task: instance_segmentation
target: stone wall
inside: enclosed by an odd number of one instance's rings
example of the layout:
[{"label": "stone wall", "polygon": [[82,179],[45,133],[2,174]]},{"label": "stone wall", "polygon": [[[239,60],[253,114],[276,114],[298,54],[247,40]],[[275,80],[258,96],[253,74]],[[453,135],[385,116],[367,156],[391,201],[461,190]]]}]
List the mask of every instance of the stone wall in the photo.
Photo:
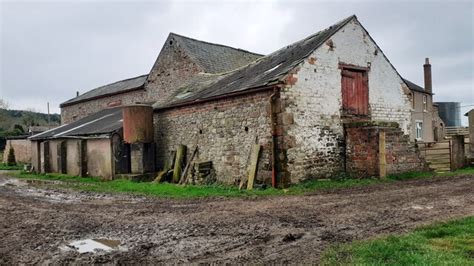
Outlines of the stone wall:
[{"label": "stone wall", "polygon": [[26,139],[10,139],[6,141],[6,144],[3,156],[3,162],[6,163],[8,158],[8,155],[10,147],[13,147],[17,163],[31,163],[31,145],[30,140]]},{"label": "stone wall", "polygon": [[133,91],[116,95],[96,99],[67,106],[61,108],[61,124],[67,124],[104,109],[112,105],[114,106],[119,105],[126,105],[138,103],[142,103],[147,101],[147,93],[143,90],[136,90],[138,91]]},{"label": "stone wall", "polygon": [[204,72],[202,68],[195,63],[192,58],[189,57],[179,45],[179,43],[175,41],[173,36],[169,36],[160,52],[156,61],[149,74],[145,87],[147,91],[147,98],[152,99],[159,104],[167,101],[171,95],[175,93],[175,90],[179,89],[179,85],[182,84],[192,77],[201,72]]},{"label": "stone wall", "polygon": [[385,142],[382,141],[385,148],[385,162],[386,174],[397,174],[407,172],[417,172],[426,170],[426,164],[414,144],[409,141],[409,136],[404,134],[399,128],[393,126],[389,127],[372,125],[365,126],[361,125],[349,125],[346,129],[346,150],[345,165],[346,171],[356,177],[361,177],[380,176],[381,161],[380,160],[381,153],[380,148],[380,133],[385,132]]},{"label": "stone wall", "polygon": [[154,65],[149,74],[144,90],[138,90],[79,103],[61,108],[61,120],[64,125],[106,108],[110,105],[125,105],[139,103],[150,103],[164,101],[178,89],[180,84],[203,70],[179,47],[177,42],[174,42],[171,36],[165,43]]},{"label": "stone wall", "polygon": [[236,183],[240,178],[247,176],[247,170],[252,144],[257,143],[263,147],[260,159],[256,180],[269,182],[271,175],[271,141],[272,137],[270,115],[271,110],[269,98],[273,91],[266,91],[257,93],[188,106],[167,110],[160,111],[154,115],[156,149],[157,153],[157,168],[162,168],[171,151],[176,149],[179,144],[187,145],[187,159],[197,144],[200,148],[195,158],[196,162],[212,161],[219,181],[230,184]]},{"label": "stone wall", "polygon": [[397,122],[405,134],[409,134],[411,127],[411,104],[408,96],[410,92],[400,77],[390,63],[364,29],[354,19],[331,37],[331,41],[318,48],[290,73],[286,79],[288,84],[281,90],[281,100],[283,104],[283,114],[293,114],[293,124],[284,125],[287,150],[282,153],[286,153],[287,168],[291,182],[298,182],[304,179],[323,177],[327,177],[343,170],[344,140],[344,133],[341,114],[342,110],[341,75],[340,64],[346,64],[368,68],[369,108],[370,120],[377,121],[390,121]]}]

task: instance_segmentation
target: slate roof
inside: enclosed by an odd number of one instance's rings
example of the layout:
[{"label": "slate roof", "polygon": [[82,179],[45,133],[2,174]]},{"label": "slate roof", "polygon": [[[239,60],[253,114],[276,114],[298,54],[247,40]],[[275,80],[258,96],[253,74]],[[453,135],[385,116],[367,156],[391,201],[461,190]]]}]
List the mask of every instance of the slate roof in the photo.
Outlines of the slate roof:
[{"label": "slate roof", "polygon": [[424,88],[408,80],[403,78],[403,80],[410,90],[424,93],[432,95],[433,93],[428,92],[424,90]]},{"label": "slate roof", "polygon": [[[253,62],[229,73],[211,76],[215,80],[207,81],[207,85],[194,89],[187,86],[182,86],[178,92],[164,104],[156,104],[152,107],[156,109],[160,109],[182,104],[200,101],[218,96],[240,92],[251,89],[279,83],[286,74],[305,59],[335,33],[357,16],[353,15],[337,23],[332,26],[293,44],[287,46],[275,52],[260,58]],[[193,93],[184,93],[188,90]],[[180,94],[183,97],[175,97]]]},{"label": "slate roof", "polygon": [[200,66],[204,69],[204,72],[213,74],[227,72],[248,64],[249,63],[263,56],[263,55],[236,48],[223,45],[206,42],[179,35],[171,32],[169,38],[173,38],[188,55]]},{"label": "slate roof", "polygon": [[143,88],[148,75],[146,74],[140,76],[119,81],[103,86],[96,88],[74,98],[62,103],[59,107],[62,107],[93,99],[95,98],[104,97],[117,94],[139,89]]},{"label": "slate roof", "polygon": [[95,136],[108,135],[122,128],[123,125],[122,108],[117,107],[115,108],[105,109],[94,114],[90,115],[72,123],[63,125],[30,137],[31,141],[32,140],[63,138],[74,137]]}]

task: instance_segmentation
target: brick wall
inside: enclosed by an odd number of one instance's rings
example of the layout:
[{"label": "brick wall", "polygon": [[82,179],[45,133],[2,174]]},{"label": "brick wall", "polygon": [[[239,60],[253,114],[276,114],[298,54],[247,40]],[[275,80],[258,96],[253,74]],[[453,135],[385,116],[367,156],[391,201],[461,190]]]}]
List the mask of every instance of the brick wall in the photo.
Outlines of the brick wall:
[{"label": "brick wall", "polygon": [[397,174],[407,172],[422,171],[426,170],[426,164],[413,144],[409,140],[409,136],[404,134],[397,126],[357,125],[348,125],[346,129],[346,171],[351,174],[358,177],[380,176],[380,157],[379,143],[380,132],[385,132],[385,150],[386,174]]},{"label": "brick wall", "polygon": [[219,181],[230,184],[235,183],[241,178],[246,176],[252,144],[259,143],[263,148],[259,164],[257,178],[259,182],[265,179],[268,183],[271,173],[270,157],[271,147],[271,140],[270,107],[269,98],[272,92],[267,91],[241,96],[158,112],[154,116],[157,163],[158,168],[162,168],[171,151],[176,149],[179,144],[185,144],[188,148],[187,157],[189,158],[196,145],[200,146],[199,151],[195,158],[196,162],[212,161]]},{"label": "brick wall", "polygon": [[16,161],[19,163],[31,163],[31,144],[29,140],[27,139],[17,139],[15,140],[7,140],[4,152],[3,159],[4,163],[6,163],[8,158],[8,154],[10,147],[13,147],[15,154]]}]

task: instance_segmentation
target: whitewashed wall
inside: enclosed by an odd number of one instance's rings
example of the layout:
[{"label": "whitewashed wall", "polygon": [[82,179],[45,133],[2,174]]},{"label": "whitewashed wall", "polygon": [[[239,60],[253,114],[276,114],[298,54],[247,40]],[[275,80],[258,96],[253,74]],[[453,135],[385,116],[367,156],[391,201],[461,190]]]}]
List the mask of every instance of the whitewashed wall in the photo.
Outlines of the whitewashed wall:
[{"label": "whitewashed wall", "polygon": [[288,170],[291,174],[291,181],[296,182],[306,178],[327,176],[343,170],[343,127],[341,122],[342,100],[340,63],[350,64],[365,67],[370,66],[369,77],[369,108],[372,120],[379,121],[391,121],[398,122],[405,134],[409,134],[411,116],[410,112],[411,106],[408,94],[408,90],[399,76],[382,53],[360,25],[357,20],[352,20],[330,38],[333,44],[332,50],[328,44],[324,44],[316,50],[302,63],[295,69],[293,77],[297,79],[296,83],[287,87],[282,90],[281,97],[285,106],[285,112],[293,114],[294,124],[285,126],[288,134],[296,139],[296,145],[287,149],[287,156]]}]

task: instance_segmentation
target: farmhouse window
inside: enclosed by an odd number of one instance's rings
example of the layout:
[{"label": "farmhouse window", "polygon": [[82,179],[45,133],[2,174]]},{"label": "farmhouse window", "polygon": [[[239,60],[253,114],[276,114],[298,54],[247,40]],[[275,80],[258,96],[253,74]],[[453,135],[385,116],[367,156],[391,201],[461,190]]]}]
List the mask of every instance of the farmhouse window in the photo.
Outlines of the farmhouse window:
[{"label": "farmhouse window", "polygon": [[416,138],[417,140],[421,140],[423,135],[423,122],[419,121],[416,121]]},{"label": "farmhouse window", "polygon": [[426,111],[427,111],[427,96],[425,95],[423,95],[423,110]]},{"label": "farmhouse window", "polygon": [[368,75],[367,71],[362,70],[358,69],[350,69],[342,68],[342,99],[343,115],[350,115],[365,116],[369,115],[369,106],[368,102],[369,98],[368,89]]}]

